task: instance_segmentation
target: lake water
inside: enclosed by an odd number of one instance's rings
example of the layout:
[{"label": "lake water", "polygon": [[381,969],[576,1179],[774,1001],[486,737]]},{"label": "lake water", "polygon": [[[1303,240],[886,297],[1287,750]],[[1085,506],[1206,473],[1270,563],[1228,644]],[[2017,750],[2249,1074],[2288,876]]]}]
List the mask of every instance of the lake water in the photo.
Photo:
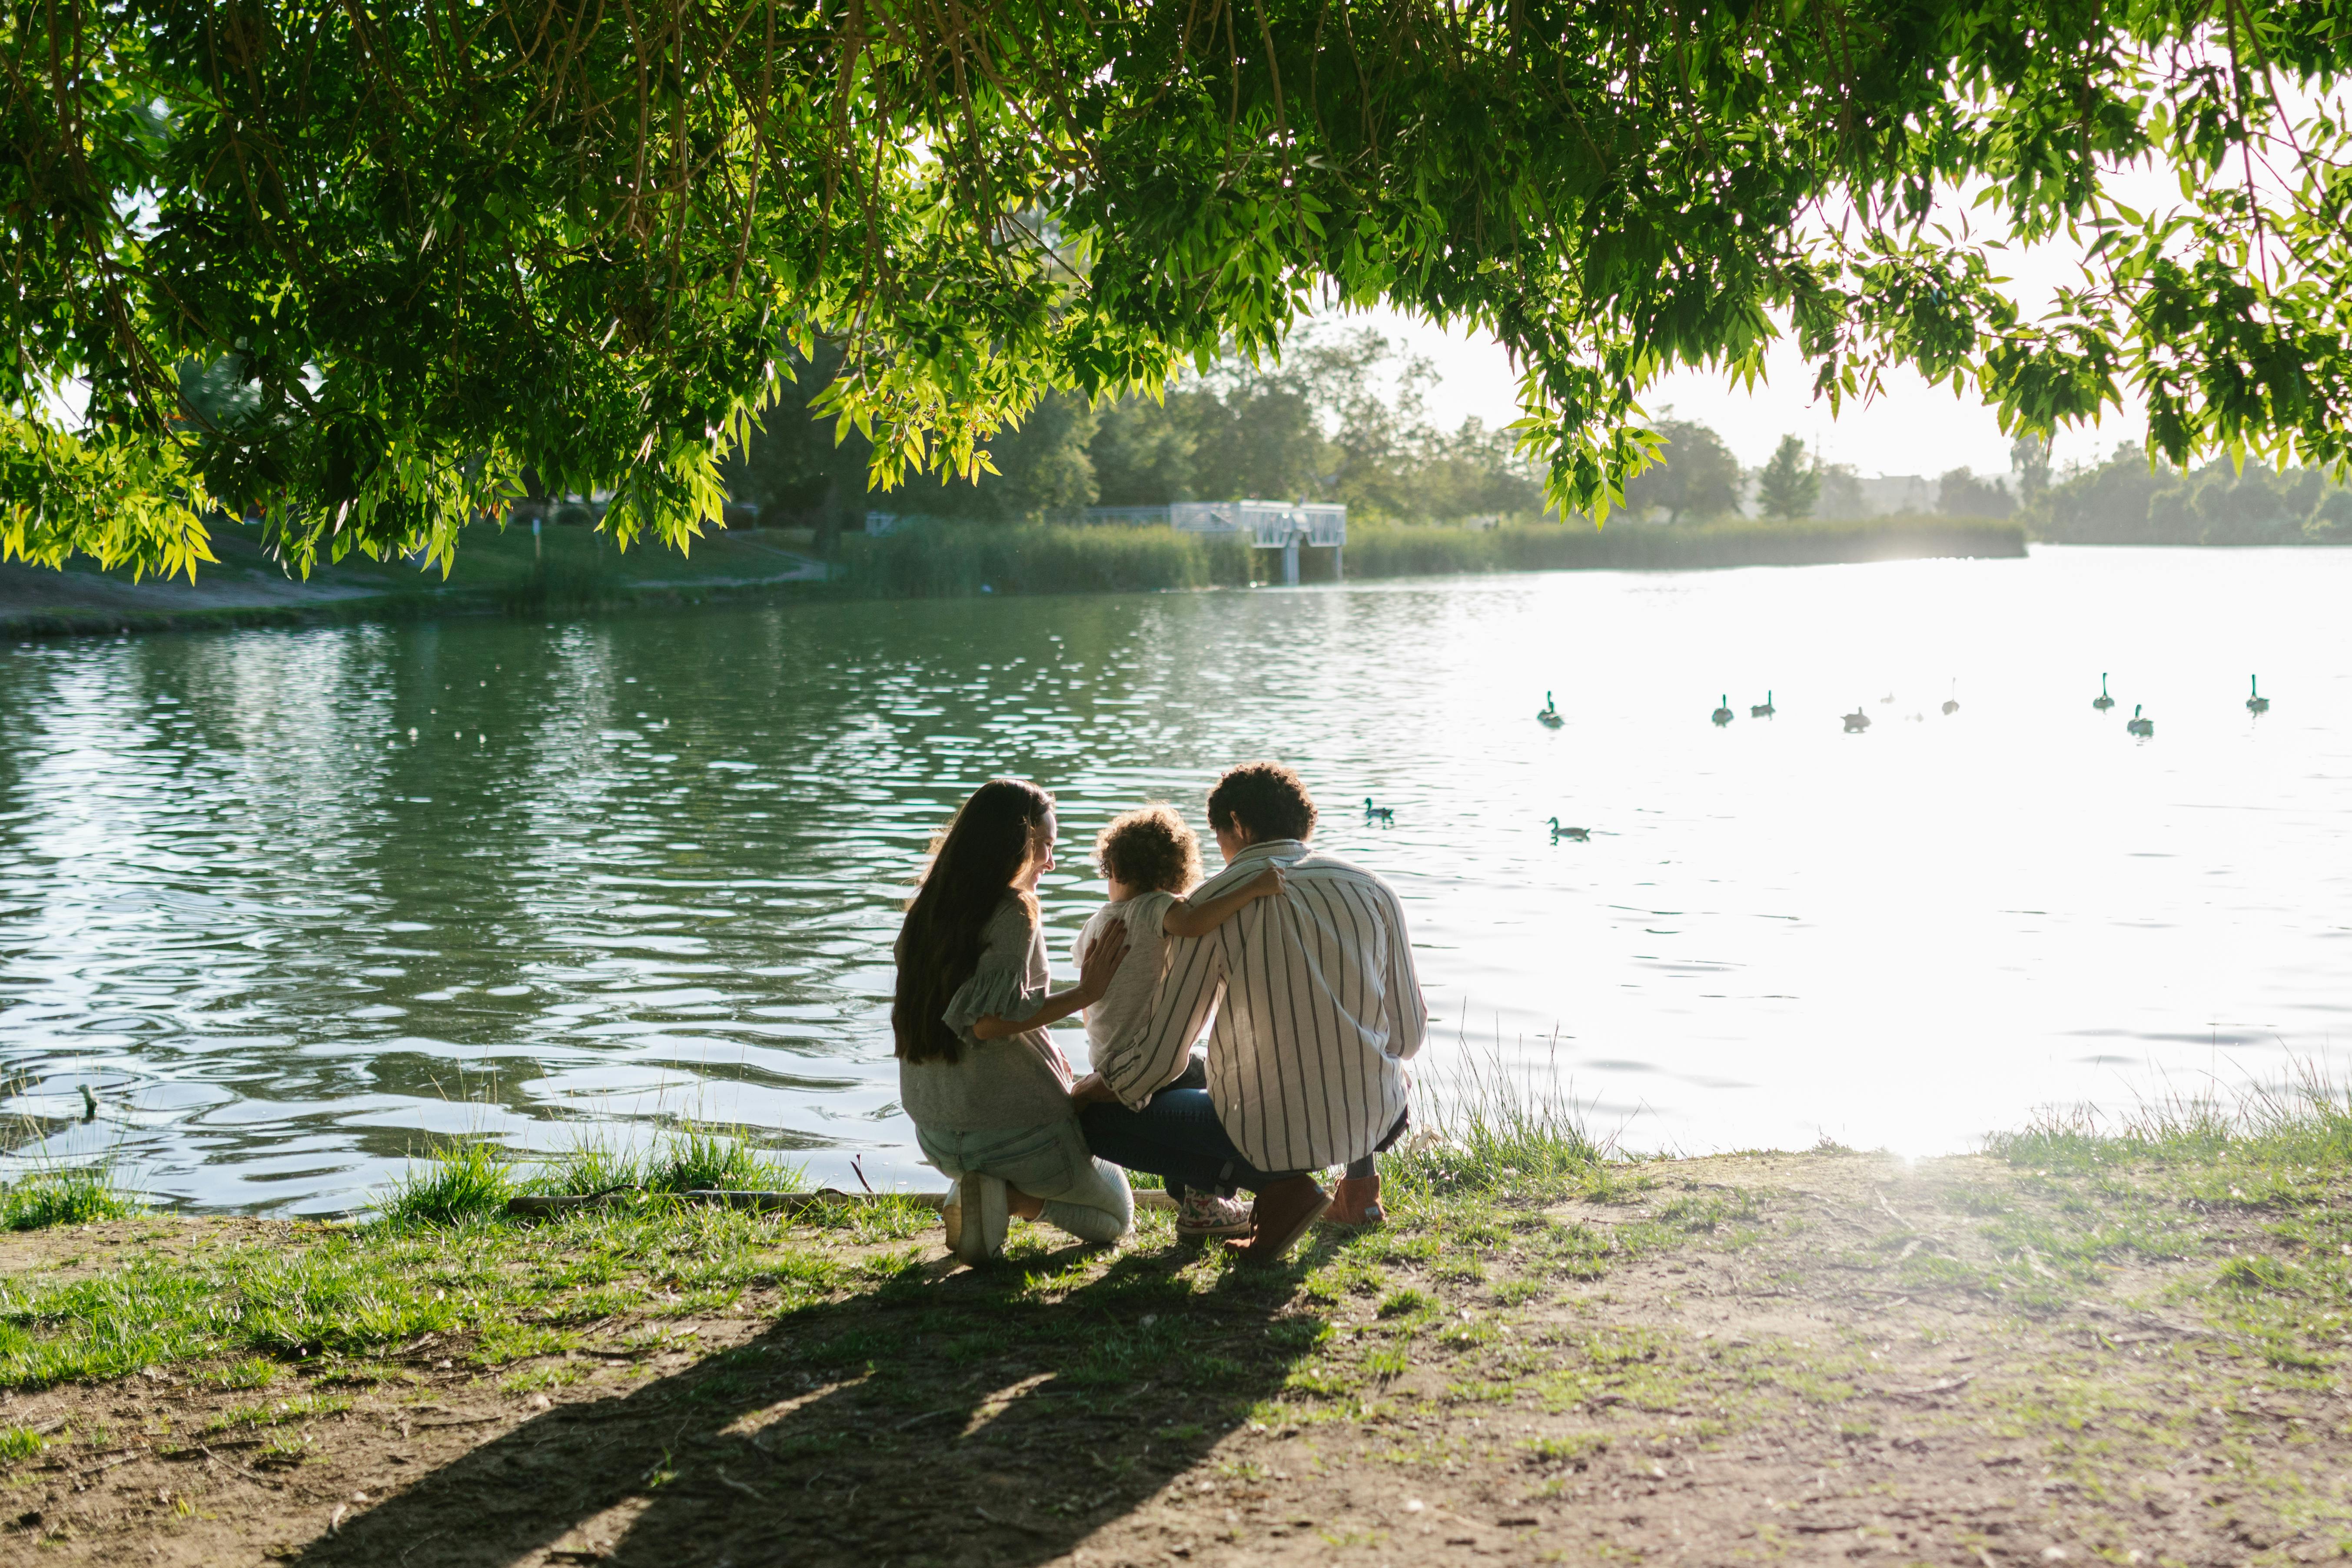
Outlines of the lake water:
[{"label": "lake water", "polygon": [[[541,1150],[693,1120],[741,1124],[829,1179],[919,1182],[887,1046],[888,944],[924,842],[968,788],[994,772],[1035,776],[1064,802],[1062,866],[1044,889],[1057,959],[1100,892],[1083,862],[1104,818],[1150,796],[1198,805],[1220,765],[1263,754],[1292,760],[1319,794],[1324,847],[1379,869],[1402,890],[1438,1029],[1425,1071],[1496,1050],[1573,1088],[1593,1128],[1640,1150],[1809,1145],[1821,1137],[1920,1153],[1959,1149],[2041,1109],[2269,1077],[2345,1041],[2352,999],[2351,552],[2046,551],[2024,560],[1659,574],[1560,574],[1176,595],[697,609],[550,624],[499,620],[17,645],[0,652],[0,1067],[18,1161],[112,1153],[147,1191],[189,1206],[320,1214],[359,1207],[430,1135],[475,1134]],[[2252,671],[2276,706],[2257,721],[2242,705]],[[1552,842],[1550,816],[1593,830],[1590,843]],[[2157,723],[2146,742],[2123,728],[2137,702]],[[1365,823],[1364,796],[1395,810],[1393,827]],[[1533,721],[1548,688],[1567,722]],[[2102,669],[2121,706],[2093,710]]]}]

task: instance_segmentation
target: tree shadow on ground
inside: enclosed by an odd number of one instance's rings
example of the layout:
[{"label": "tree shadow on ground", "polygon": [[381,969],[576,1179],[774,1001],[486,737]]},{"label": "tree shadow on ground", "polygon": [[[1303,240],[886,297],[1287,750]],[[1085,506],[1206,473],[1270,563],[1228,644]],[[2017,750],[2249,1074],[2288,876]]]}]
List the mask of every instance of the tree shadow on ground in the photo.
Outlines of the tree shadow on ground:
[{"label": "tree shadow on ground", "polygon": [[1284,1382],[1322,1334],[1320,1317],[1289,1305],[1313,1253],[1281,1269],[1216,1268],[1184,1248],[1120,1256],[1102,1273],[1063,1290],[1053,1277],[1086,1257],[1075,1247],[974,1273],[912,1264],[857,1298],[786,1312],[752,1340],[621,1396],[560,1405],[438,1470],[303,1551],[301,1563],[340,1568],[467,1568],[529,1563],[612,1562],[617,1568],[916,1563],[1013,1565],[1048,1561],[1150,1498]]}]

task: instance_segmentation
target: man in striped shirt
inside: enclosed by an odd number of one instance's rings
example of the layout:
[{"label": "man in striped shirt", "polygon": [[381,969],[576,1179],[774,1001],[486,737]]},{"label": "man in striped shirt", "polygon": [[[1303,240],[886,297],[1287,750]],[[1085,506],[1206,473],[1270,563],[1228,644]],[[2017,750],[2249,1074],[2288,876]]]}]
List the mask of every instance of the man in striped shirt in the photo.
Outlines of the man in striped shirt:
[{"label": "man in striped shirt", "polygon": [[[1204,900],[1276,866],[1285,873],[1282,894],[1255,900],[1203,938],[1171,939],[1154,1005],[1107,1047],[1076,1091],[1089,1147],[1101,1159],[1162,1176],[1174,1194],[1191,1187],[1255,1194],[1249,1261],[1275,1261],[1332,1205],[1313,1173],[1334,1163],[1350,1167],[1341,1185],[1342,1211],[1357,1221],[1376,1215],[1377,1181],[1370,1157],[1403,1130],[1408,1098],[1403,1062],[1421,1048],[1427,1022],[1401,907],[1393,890],[1375,875],[1308,848],[1316,811],[1302,781],[1280,763],[1254,763],[1228,771],[1208,795],[1208,816],[1227,867],[1192,895]],[[1189,1048],[1213,1009],[1205,1089],[1170,1087],[1188,1065]]]}]

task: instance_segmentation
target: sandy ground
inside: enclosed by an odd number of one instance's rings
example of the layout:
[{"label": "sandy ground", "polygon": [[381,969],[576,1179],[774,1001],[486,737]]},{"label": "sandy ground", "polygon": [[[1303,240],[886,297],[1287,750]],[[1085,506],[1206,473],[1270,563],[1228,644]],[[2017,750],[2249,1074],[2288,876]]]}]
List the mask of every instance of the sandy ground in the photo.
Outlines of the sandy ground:
[{"label": "sandy ground", "polygon": [[[1321,1242],[1299,1268],[1225,1290],[1171,1292],[1192,1256],[1169,1243],[1036,1259],[1015,1289],[950,1266],[936,1246],[875,1249],[877,1286],[780,1316],[754,1290],[724,1315],[616,1317],[588,1326],[574,1350],[488,1374],[454,1342],[419,1341],[336,1383],[290,1375],[262,1394],[215,1390],[186,1371],[9,1395],[0,1422],[83,1436],[13,1471],[0,1507],[0,1558],[38,1563],[457,1565],[1335,1564],[1865,1563],[1994,1565],[2068,1562],[2203,1565],[2336,1560],[2352,1538],[2343,1381],[2246,1356],[2183,1295],[2213,1275],[2211,1258],[2125,1265],[2060,1308],[2017,1310],[2002,1281],[2047,1272],[2012,1222],[2082,1200],[2029,1191],[1996,1163],[1823,1154],[1721,1158],[1657,1166],[1630,1203],[1555,1205],[1517,1226],[1479,1223],[1418,1247],[1409,1226],[1354,1256]],[[110,1258],[226,1223],[148,1221],[0,1240],[4,1269],[105,1271]],[[1547,1237],[1651,1225],[1703,1201],[1734,1216],[1591,1275],[1546,1250]],[[219,1424],[257,1399],[297,1413],[263,1427]]]}]

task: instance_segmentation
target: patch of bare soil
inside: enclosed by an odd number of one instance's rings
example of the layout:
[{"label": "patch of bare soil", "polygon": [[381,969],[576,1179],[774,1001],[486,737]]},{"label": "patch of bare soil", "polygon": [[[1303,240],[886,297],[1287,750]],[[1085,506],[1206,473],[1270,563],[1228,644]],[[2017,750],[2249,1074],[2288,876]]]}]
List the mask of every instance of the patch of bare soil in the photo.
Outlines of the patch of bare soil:
[{"label": "patch of bare soil", "polygon": [[[53,1563],[461,1565],[1301,1564],[1525,1563],[2258,1563],[2332,1560],[2347,1551],[2347,1408],[2336,1374],[2247,1354],[2179,1291],[2212,1278],[2210,1255],[2069,1274],[2039,1235],[2075,1234],[2081,1202],[1989,1163],[1825,1154],[1723,1158],[1653,1166],[1628,1202],[1405,1216],[1383,1237],[1319,1239],[1294,1268],[1252,1276],[1196,1259],[1158,1230],[1108,1258],[1066,1249],[978,1274],[871,1249],[870,1286],[782,1314],[753,1290],[722,1316],[609,1320],[564,1352],[485,1373],[456,1343],[417,1342],[331,1381],[291,1374],[263,1392],[219,1390],[184,1372],[11,1397],[0,1422],[82,1436],[14,1470],[0,1507],[0,1555]],[[0,1245],[9,1271],[103,1245],[95,1228]]]}]

